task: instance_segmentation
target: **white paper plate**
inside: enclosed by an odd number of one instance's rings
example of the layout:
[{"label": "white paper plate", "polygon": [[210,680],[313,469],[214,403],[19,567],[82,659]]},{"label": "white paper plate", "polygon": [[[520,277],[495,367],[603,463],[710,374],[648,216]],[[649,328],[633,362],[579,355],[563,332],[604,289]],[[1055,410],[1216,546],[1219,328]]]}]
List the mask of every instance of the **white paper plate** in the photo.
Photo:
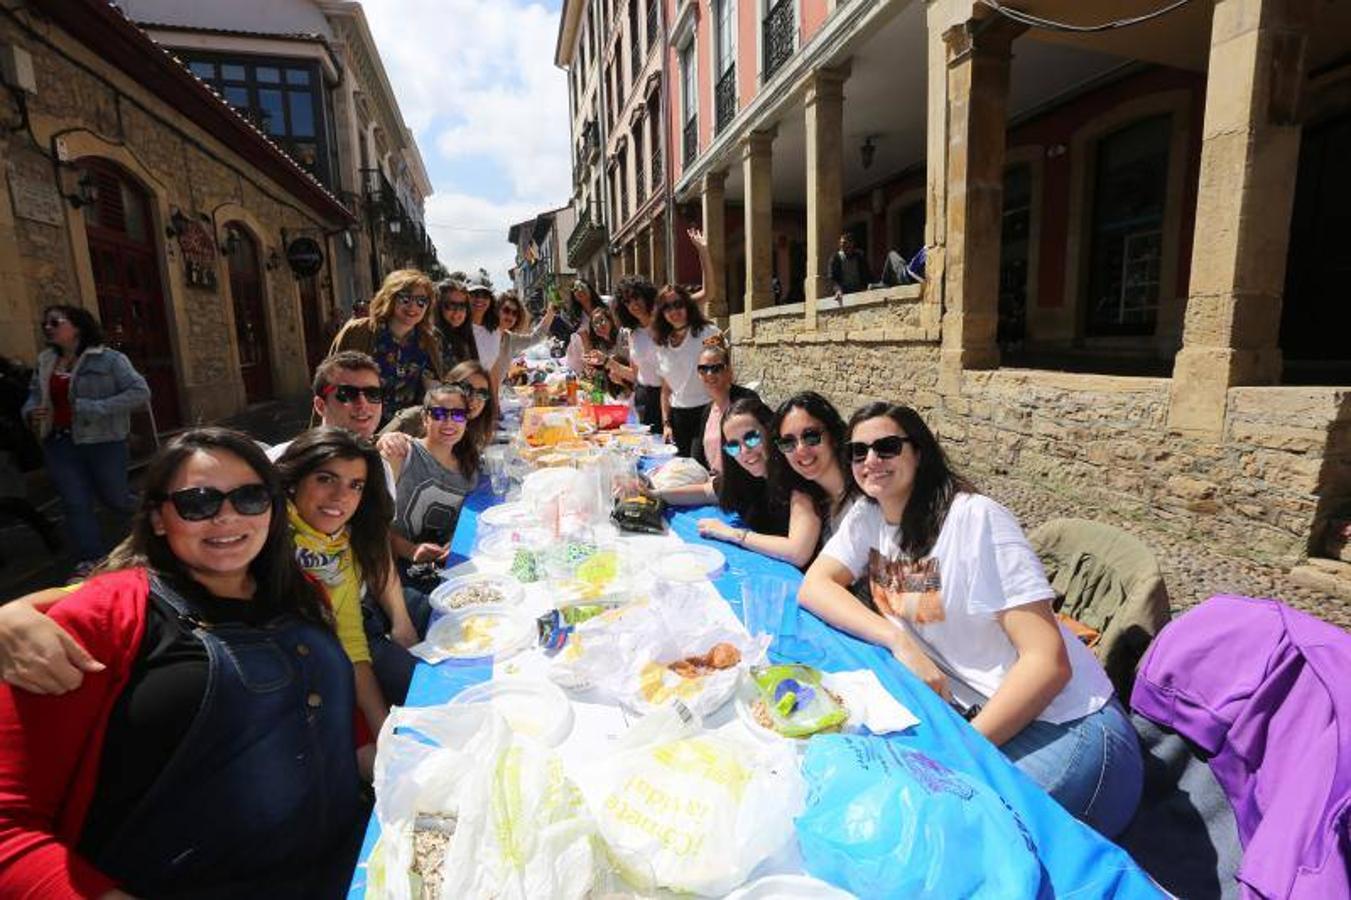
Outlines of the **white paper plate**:
[{"label": "white paper plate", "polygon": [[642,451],[642,456],[654,459],[668,459],[674,457],[678,452],[679,448],[671,444],[660,444],[655,446],[645,447]]},{"label": "white paper plate", "polygon": [[[507,575],[483,573],[464,575],[448,579],[433,591],[429,599],[433,608],[444,613],[452,613],[470,609],[483,608],[490,605],[501,606],[513,606],[520,603],[524,595],[523,588],[517,580]],[[451,597],[459,591],[479,585],[490,586],[497,589],[502,595],[502,599],[493,603],[478,603],[459,607],[451,606]]]},{"label": "white paper plate", "polygon": [[518,501],[496,505],[485,510],[479,514],[478,519],[480,523],[496,528],[509,527],[529,523],[532,518],[532,513],[527,504]]},{"label": "white paper plate", "polygon": [[699,545],[686,545],[665,553],[658,562],[656,569],[658,576],[669,581],[689,583],[703,580],[711,577],[726,566],[725,556],[715,548]]},{"label": "white paper plate", "polygon": [[634,434],[645,435],[651,432],[650,426],[639,423],[625,423],[618,426],[618,430],[622,433],[627,434]]},{"label": "white paper plate", "polygon": [[854,895],[823,881],[804,875],[774,875],[760,878],[727,895],[725,900],[809,900],[853,900]]},{"label": "white paper plate", "polygon": [[536,738],[551,747],[557,747],[565,741],[573,729],[575,716],[571,703],[561,689],[552,683],[536,679],[518,678],[504,678],[477,684],[463,690],[450,701],[451,706],[478,703],[490,703],[516,732]]},{"label": "white paper plate", "polygon": [[[521,610],[502,606],[483,605],[467,607],[446,615],[432,625],[427,634],[426,643],[431,644],[443,658],[458,659],[505,658],[530,645],[535,638],[535,622]],[[463,637],[466,628],[475,633],[467,638]]]}]

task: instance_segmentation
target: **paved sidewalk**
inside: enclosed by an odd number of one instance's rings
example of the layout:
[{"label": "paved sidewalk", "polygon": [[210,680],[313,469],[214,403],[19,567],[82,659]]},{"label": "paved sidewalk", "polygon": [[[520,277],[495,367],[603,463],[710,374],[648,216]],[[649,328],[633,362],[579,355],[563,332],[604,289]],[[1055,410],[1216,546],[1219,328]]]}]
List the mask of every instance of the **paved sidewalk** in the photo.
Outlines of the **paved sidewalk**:
[{"label": "paved sidewalk", "polygon": [[[0,553],[5,561],[0,567],[0,603],[46,587],[63,584],[71,575],[73,561],[63,553],[51,554],[36,534],[25,525],[6,519],[0,522]],[[294,401],[276,401],[257,405],[221,424],[242,430],[257,440],[270,444],[287,440],[308,426],[310,406],[307,398]],[[44,477],[31,491],[31,498],[61,530],[61,505]],[[126,526],[101,508],[97,513],[105,534],[111,539]],[[137,491],[143,468],[134,468],[132,475],[132,489]]]}]

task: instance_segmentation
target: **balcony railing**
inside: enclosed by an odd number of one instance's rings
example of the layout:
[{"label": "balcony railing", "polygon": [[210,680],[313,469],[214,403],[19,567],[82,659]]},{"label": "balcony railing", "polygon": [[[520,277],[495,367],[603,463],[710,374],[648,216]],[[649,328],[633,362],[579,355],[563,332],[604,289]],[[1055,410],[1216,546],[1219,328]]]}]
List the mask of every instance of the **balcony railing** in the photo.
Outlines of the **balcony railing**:
[{"label": "balcony railing", "polygon": [[647,8],[646,28],[647,38],[647,46],[650,48],[657,45],[658,41],[658,35],[660,24],[660,7],[657,0],[649,0]]},{"label": "balcony railing", "polygon": [[731,64],[720,77],[715,87],[715,131],[719,133],[729,124],[736,114],[736,87],[735,64]]},{"label": "balcony railing", "polygon": [[692,163],[698,153],[698,138],[697,115],[685,123],[683,134],[683,161],[686,166]]},{"label": "balcony railing", "polygon": [[653,147],[651,162],[651,168],[650,185],[653,192],[658,192],[662,189],[663,181],[663,170],[662,155],[660,145]]},{"label": "balcony railing", "polygon": [[644,177],[644,173],[640,153],[636,153],[635,159],[636,163],[635,168],[635,211],[642,205],[646,198],[646,189]]},{"label": "balcony railing", "polygon": [[582,212],[574,229],[568,240],[566,250],[568,263],[573,266],[581,265],[596,249],[604,245],[606,240],[606,229],[592,217],[590,208]]},{"label": "balcony railing", "polygon": [[763,21],[764,79],[766,83],[791,56],[794,50],[795,28],[795,18],[793,0],[777,0]]}]

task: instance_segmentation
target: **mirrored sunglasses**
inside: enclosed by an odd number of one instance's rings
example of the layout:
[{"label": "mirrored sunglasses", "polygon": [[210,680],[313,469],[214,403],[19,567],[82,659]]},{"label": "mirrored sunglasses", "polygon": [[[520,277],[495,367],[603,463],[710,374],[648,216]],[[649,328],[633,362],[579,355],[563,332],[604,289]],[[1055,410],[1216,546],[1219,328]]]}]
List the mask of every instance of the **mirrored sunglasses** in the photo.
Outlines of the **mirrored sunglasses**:
[{"label": "mirrored sunglasses", "polygon": [[449,408],[441,406],[433,406],[429,407],[424,407],[424,411],[434,420],[439,422],[448,419],[458,424],[462,424],[467,421],[468,415],[467,410],[456,408]]},{"label": "mirrored sunglasses", "polygon": [[763,443],[763,435],[757,430],[750,430],[744,434],[740,440],[725,440],[723,445],[727,454],[734,458],[738,457],[743,450],[754,450]]},{"label": "mirrored sunglasses", "polygon": [[402,291],[395,294],[395,298],[398,303],[404,305],[415,305],[421,308],[425,308],[429,305],[430,300],[427,296],[419,294],[413,294],[410,292]]}]

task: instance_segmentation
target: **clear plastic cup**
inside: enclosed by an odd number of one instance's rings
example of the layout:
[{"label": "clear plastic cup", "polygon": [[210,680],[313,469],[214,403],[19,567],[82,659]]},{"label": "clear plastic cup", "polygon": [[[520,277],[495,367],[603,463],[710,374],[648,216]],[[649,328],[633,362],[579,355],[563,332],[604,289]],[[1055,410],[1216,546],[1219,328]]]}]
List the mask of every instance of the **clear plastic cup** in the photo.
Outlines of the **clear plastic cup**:
[{"label": "clear plastic cup", "polygon": [[774,637],[796,634],[797,606],[797,585],[787,579],[771,576],[751,576],[742,582],[742,620],[748,632],[754,637],[766,634]]}]

